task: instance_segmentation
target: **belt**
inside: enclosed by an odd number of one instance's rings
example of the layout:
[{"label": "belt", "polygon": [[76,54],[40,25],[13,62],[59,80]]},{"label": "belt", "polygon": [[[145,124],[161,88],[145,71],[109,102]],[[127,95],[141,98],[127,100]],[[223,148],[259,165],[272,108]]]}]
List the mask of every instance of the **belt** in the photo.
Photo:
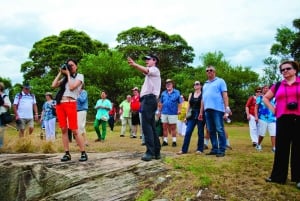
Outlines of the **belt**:
[{"label": "belt", "polygon": [[153,96],[156,97],[154,94],[145,94],[147,95],[143,95],[142,98],[151,97]]},{"label": "belt", "polygon": [[75,102],[77,101],[75,100],[61,100],[60,102],[62,103]]}]

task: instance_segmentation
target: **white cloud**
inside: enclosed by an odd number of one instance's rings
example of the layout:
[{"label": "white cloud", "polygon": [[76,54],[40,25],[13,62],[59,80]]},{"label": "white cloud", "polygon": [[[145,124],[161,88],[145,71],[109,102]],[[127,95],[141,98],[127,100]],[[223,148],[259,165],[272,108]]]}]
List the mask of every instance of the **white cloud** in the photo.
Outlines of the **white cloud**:
[{"label": "white cloud", "polygon": [[92,38],[108,44],[113,48],[116,44],[116,38],[118,33],[136,26],[143,27],[151,25],[168,34],[180,34],[194,49],[196,55],[194,65],[200,65],[199,55],[208,52],[220,51],[224,53],[226,59],[233,65],[251,66],[255,70],[263,66],[262,60],[269,56],[269,50],[274,41],[276,29],[285,26],[291,27],[293,20],[299,18],[300,0],[290,0],[288,4],[285,0],[251,0],[229,0],[225,1],[213,0],[154,0],[150,1],[140,0],[129,0],[125,1],[113,0],[108,1],[86,0],[29,0],[25,1],[13,0],[0,0],[2,10],[0,14],[0,69],[6,69],[9,65],[9,69],[0,74],[4,77],[10,77],[14,83],[23,81],[19,72],[21,64],[26,61],[33,44],[47,36],[57,35],[63,30],[71,28],[85,32]]}]

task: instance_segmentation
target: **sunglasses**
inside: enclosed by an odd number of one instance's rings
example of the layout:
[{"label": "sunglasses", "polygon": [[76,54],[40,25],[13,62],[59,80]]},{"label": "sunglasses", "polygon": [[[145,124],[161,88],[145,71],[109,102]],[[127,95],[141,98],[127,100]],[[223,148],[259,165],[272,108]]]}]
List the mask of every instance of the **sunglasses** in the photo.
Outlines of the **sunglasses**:
[{"label": "sunglasses", "polygon": [[284,68],[280,69],[280,71],[281,73],[285,71],[286,69],[288,71],[292,69],[292,67],[286,67],[288,68]]},{"label": "sunglasses", "polygon": [[263,91],[256,91],[256,93],[261,93]]},{"label": "sunglasses", "polygon": [[194,86],[199,85],[201,84],[199,83],[195,83]]},{"label": "sunglasses", "polygon": [[211,69],[207,69],[206,72],[213,72],[215,70]]}]

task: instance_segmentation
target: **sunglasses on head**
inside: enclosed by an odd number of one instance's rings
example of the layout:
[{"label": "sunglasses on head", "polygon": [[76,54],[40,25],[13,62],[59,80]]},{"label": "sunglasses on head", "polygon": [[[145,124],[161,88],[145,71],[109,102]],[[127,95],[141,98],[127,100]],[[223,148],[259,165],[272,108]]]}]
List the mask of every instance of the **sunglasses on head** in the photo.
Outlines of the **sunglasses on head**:
[{"label": "sunglasses on head", "polygon": [[215,70],[211,69],[207,69],[206,72],[213,72]]}]

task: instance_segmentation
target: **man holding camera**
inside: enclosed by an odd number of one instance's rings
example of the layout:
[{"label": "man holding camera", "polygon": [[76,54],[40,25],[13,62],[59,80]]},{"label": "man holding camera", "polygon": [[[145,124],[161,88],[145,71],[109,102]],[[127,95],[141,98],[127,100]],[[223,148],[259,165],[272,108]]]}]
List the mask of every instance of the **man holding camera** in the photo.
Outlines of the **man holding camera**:
[{"label": "man holding camera", "polygon": [[57,93],[56,98],[57,105],[56,106],[56,110],[57,116],[62,133],[62,140],[65,151],[65,155],[61,159],[62,163],[63,162],[71,160],[71,156],[69,152],[68,128],[72,130],[74,136],[76,141],[79,146],[81,152],[81,156],[79,161],[87,161],[88,159],[85,149],[84,143],[81,135],[78,134],[77,113],[77,106],[76,99],[78,98],[82,85],[84,82],[84,78],[83,74],[77,73],[77,62],[72,59],[68,59],[61,67],[59,73],[55,78],[52,83],[52,87],[56,88],[60,87],[60,89]]},{"label": "man holding camera", "polygon": [[[268,131],[271,138],[272,150],[274,152],[275,152],[275,148],[276,130],[276,119],[275,114],[273,114],[271,110],[264,104],[263,99],[263,95],[266,94],[269,89],[269,87],[265,85],[262,89],[262,95],[257,97],[256,100],[255,111],[255,121],[258,122],[258,142],[256,146],[257,150],[261,152],[262,148],[261,144],[265,135],[268,129]],[[271,98],[270,102],[275,108],[275,98]]]}]

